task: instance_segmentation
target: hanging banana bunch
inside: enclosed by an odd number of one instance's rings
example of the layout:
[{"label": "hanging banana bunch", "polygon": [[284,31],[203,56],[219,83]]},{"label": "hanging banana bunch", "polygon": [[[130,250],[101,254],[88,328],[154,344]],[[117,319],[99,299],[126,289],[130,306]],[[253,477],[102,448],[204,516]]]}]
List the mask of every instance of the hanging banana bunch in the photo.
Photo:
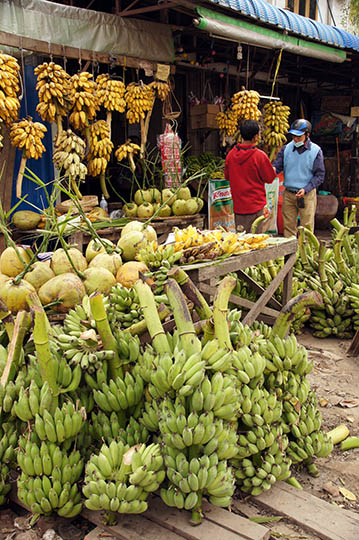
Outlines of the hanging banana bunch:
[{"label": "hanging banana bunch", "polygon": [[150,85],[146,85],[141,81],[138,83],[130,83],[126,88],[125,98],[128,110],[127,109],[126,117],[130,124],[136,123],[140,123],[141,127],[141,158],[144,154],[147,137],[149,122],[155,99],[155,91]]},{"label": "hanging banana bunch", "polygon": [[286,137],[289,127],[288,119],[290,114],[290,109],[288,106],[284,106],[281,101],[271,101],[264,106],[264,116],[263,120],[266,127],[263,132],[264,141],[268,146],[272,148],[271,155],[274,154],[276,148],[282,146],[286,141]]},{"label": "hanging banana bunch", "polygon": [[252,119],[258,121],[261,116],[261,112],[258,108],[260,97],[259,93],[253,90],[248,90],[242,89],[241,91],[234,94],[231,99],[232,103],[231,109],[236,112],[239,120],[247,120]]},{"label": "hanging banana bunch", "polygon": [[92,79],[92,74],[86,72],[82,72],[74,75],[70,78],[70,97],[72,104],[69,120],[75,129],[80,130],[88,127],[90,120],[94,119],[99,108],[96,92],[96,84]]},{"label": "hanging banana bunch", "polygon": [[136,167],[133,158],[134,155],[139,153],[141,149],[139,145],[132,143],[129,138],[125,143],[119,146],[115,152],[115,156],[118,162],[120,162],[124,159],[129,159],[130,167],[134,174]]},{"label": "hanging banana bunch", "polygon": [[62,131],[62,117],[67,115],[71,107],[71,99],[69,95],[70,88],[69,83],[70,77],[66,71],[59,65],[53,62],[48,63],[46,62],[35,68],[34,72],[37,77],[36,91],[38,91],[39,103],[36,109],[42,120],[51,123],[56,121],[59,135]]},{"label": "hanging banana bunch", "polygon": [[112,153],[113,144],[110,138],[110,129],[108,124],[104,120],[100,120],[90,125],[89,132],[89,142],[88,169],[88,173],[92,176],[100,176],[100,185],[105,198],[109,198],[109,194],[105,182],[105,172]]},{"label": "hanging banana bunch", "polygon": [[111,80],[109,74],[101,74],[96,78],[98,103],[107,110],[107,118],[106,120],[110,129],[110,137],[111,135],[111,130],[112,112],[116,111],[120,113],[124,113],[126,106],[126,102],[124,98],[126,88],[124,83],[119,80]]},{"label": "hanging banana bunch", "polygon": [[10,132],[11,144],[22,150],[22,155],[16,186],[16,195],[19,199],[21,196],[23,176],[27,159],[33,158],[37,159],[41,158],[45,148],[41,141],[43,138],[47,129],[42,123],[33,121],[30,116],[17,122],[15,122],[11,125]]},{"label": "hanging banana bunch", "polygon": [[156,80],[147,85],[156,91],[156,95],[162,102],[166,100],[166,99],[170,93],[171,90],[168,81],[166,82]]},{"label": "hanging banana bunch", "polygon": [[60,172],[63,168],[63,174],[68,177],[72,187],[77,196],[81,199],[82,197],[77,185],[76,180],[78,177],[80,182],[85,180],[87,173],[87,166],[81,161],[84,159],[86,146],[85,142],[71,130],[69,129],[60,133],[57,138],[54,145],[53,161],[56,167]]},{"label": "hanging banana bunch", "polygon": [[230,137],[234,136],[237,132],[238,128],[238,118],[237,111],[229,109],[225,112],[219,112],[216,117],[217,124],[220,130],[222,146],[225,146],[226,141],[226,137]]},{"label": "hanging banana bunch", "polygon": [[20,89],[19,73],[20,67],[17,60],[13,57],[0,52],[0,119],[4,121],[8,127],[12,122],[17,121],[20,107],[20,102],[17,96]]}]

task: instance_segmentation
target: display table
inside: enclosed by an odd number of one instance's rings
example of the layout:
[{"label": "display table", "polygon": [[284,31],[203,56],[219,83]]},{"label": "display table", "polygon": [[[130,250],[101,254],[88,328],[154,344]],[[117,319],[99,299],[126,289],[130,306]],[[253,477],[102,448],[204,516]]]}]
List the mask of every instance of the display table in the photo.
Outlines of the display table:
[{"label": "display table", "polygon": [[[277,318],[282,307],[290,300],[291,296],[293,269],[296,260],[297,240],[293,238],[289,239],[278,238],[273,240],[274,244],[262,249],[255,250],[235,256],[230,257],[220,262],[214,261],[186,265],[182,267],[203,294],[208,299],[214,295],[217,281],[220,277],[233,272],[248,283],[260,296],[255,303],[235,295],[230,295],[230,302],[243,307],[249,310],[243,320],[243,324],[251,325],[259,316],[266,322],[272,322]],[[284,256],[284,265],[267,289],[263,289],[259,284],[246,274],[243,270],[251,266],[273,260]],[[283,305],[272,296],[283,282]]]}]

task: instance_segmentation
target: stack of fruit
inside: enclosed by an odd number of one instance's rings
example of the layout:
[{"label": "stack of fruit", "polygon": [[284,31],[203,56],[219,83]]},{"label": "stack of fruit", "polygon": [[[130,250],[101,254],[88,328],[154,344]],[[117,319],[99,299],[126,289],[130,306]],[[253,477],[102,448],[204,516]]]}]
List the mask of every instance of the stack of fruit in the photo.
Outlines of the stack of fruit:
[{"label": "stack of fruit", "polygon": [[34,71],[37,78],[36,90],[38,91],[39,103],[36,109],[43,121],[51,123],[57,121],[59,135],[62,130],[61,117],[66,116],[70,110],[71,104],[71,98],[69,94],[70,89],[69,82],[70,77],[64,69],[59,65],[52,62],[46,62],[36,67]]},{"label": "stack of fruit", "polygon": [[155,217],[168,217],[172,215],[176,216],[191,215],[200,212],[204,204],[203,200],[198,197],[191,197],[191,193],[188,187],[183,186],[176,190],[166,188],[161,191],[156,188],[142,189],[137,190],[134,195],[134,202],[128,203],[124,206],[124,212],[127,217],[136,217],[148,219],[155,215]]},{"label": "stack of fruit", "polygon": [[20,67],[17,60],[13,57],[0,52],[0,98],[2,105],[0,109],[0,124],[5,123],[5,125],[10,126],[10,124],[18,119],[20,107],[20,102],[17,96],[20,89],[19,73]]},{"label": "stack of fruit", "polygon": [[263,134],[265,143],[270,147],[280,147],[286,143],[286,137],[289,127],[288,120],[290,113],[290,109],[288,106],[284,106],[281,101],[271,101],[264,106],[264,116],[263,120],[266,127],[265,128]]}]

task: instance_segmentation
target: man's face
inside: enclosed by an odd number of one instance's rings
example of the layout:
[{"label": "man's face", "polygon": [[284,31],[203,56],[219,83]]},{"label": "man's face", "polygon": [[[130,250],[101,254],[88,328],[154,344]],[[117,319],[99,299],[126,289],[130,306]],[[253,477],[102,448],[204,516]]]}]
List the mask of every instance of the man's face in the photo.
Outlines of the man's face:
[{"label": "man's face", "polygon": [[306,138],[306,136],[307,135],[303,134],[300,136],[292,135],[292,138],[295,143],[304,142],[305,142]]}]

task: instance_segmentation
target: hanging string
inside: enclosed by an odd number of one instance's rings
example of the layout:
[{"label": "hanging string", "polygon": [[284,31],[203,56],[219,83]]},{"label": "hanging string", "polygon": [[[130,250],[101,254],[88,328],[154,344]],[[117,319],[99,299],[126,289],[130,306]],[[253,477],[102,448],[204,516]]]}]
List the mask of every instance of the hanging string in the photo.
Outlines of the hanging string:
[{"label": "hanging string", "polygon": [[64,70],[66,71],[67,60],[65,52],[65,47],[66,46],[62,45],[63,55],[63,62]]},{"label": "hanging string", "polygon": [[271,92],[271,97],[273,97],[274,89],[275,86],[278,73],[281,62],[282,55],[283,49],[280,49],[280,51],[278,57],[274,75]]},{"label": "hanging string", "polygon": [[53,62],[53,55],[51,51],[51,43],[52,42],[48,41],[48,54],[51,62]]},{"label": "hanging string", "polygon": [[250,48],[248,44],[247,55],[246,72],[246,88],[248,91],[249,74],[249,62]]},{"label": "hanging string", "polygon": [[22,37],[20,37],[20,50],[21,58],[22,74],[23,92],[23,96],[25,105],[25,109],[26,117],[28,116],[28,112],[27,95],[26,85],[25,72],[24,56],[23,47]]},{"label": "hanging string", "polygon": [[79,48],[79,61],[78,59],[79,65],[79,70],[81,73],[82,67],[82,63],[81,52],[81,48]]}]

